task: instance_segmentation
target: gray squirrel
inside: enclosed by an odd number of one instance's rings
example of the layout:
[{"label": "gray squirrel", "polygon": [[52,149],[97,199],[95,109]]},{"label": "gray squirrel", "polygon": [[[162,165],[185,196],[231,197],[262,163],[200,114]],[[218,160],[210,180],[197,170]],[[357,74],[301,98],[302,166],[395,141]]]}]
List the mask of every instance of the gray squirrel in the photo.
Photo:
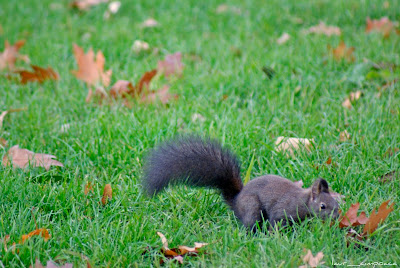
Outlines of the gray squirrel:
[{"label": "gray squirrel", "polygon": [[251,180],[244,186],[240,176],[240,167],[237,157],[230,151],[220,145],[216,140],[202,139],[198,137],[187,137],[169,141],[157,147],[150,152],[145,162],[143,185],[149,195],[153,195],[158,193],[171,183],[185,183],[192,186],[215,188],[220,190],[224,199],[244,226],[254,231],[262,221],[267,221],[271,224],[269,228],[274,228],[276,224],[281,221],[282,227],[294,221],[304,220],[306,217],[335,218],[339,217],[337,201],[330,195],[327,181],[321,178],[314,181],[311,187],[306,189],[302,188],[288,179],[274,175],[265,175]]}]

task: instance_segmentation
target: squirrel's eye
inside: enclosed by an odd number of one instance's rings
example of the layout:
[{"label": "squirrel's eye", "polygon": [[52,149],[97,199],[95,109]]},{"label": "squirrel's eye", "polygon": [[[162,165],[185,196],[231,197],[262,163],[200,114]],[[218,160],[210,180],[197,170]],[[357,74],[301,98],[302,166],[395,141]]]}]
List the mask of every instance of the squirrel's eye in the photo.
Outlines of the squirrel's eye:
[{"label": "squirrel's eye", "polygon": [[323,203],[321,203],[320,206],[321,209],[326,209],[326,205]]}]

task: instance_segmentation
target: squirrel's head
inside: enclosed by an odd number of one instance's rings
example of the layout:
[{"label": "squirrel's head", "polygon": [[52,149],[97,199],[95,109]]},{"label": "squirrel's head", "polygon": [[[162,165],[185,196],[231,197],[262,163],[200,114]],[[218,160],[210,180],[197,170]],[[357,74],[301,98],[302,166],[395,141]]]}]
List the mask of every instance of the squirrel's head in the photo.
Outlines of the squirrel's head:
[{"label": "squirrel's head", "polygon": [[308,206],[312,213],[316,214],[319,217],[323,219],[329,218],[330,216],[334,219],[339,218],[338,203],[331,195],[330,196],[328,182],[321,178],[316,180],[310,188],[311,192]]}]

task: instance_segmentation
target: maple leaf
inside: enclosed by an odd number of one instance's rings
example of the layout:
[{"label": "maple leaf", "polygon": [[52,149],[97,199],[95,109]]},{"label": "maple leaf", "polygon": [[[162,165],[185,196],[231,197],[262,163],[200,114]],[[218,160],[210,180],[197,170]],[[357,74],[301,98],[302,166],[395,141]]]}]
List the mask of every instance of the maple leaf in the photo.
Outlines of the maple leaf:
[{"label": "maple leaf", "polygon": [[320,22],[318,25],[314,26],[311,27],[306,30],[305,33],[309,33],[322,34],[329,36],[333,35],[337,35],[339,36],[341,35],[341,31],[339,27],[335,26],[329,26],[324,23],[325,22],[320,21]]},{"label": "maple leaf", "polygon": [[5,43],[5,47],[4,51],[0,54],[0,70],[2,70],[7,67],[9,68],[7,69],[13,70],[15,67],[15,63],[17,59],[22,59],[26,61],[26,62],[30,61],[28,57],[24,55],[20,55],[18,52],[21,47],[25,44],[25,40],[21,40],[17,41],[14,45],[10,45],[8,41],[6,39]]},{"label": "maple leaf", "polygon": [[41,263],[39,259],[36,259],[35,264],[32,266],[31,264],[30,268],[73,268],[73,264],[71,263],[65,263],[65,264],[60,266],[55,263],[52,261],[47,261],[46,266],[45,266]]},{"label": "maple leaf", "polygon": [[4,156],[2,162],[4,166],[12,165],[21,168],[27,168],[28,166],[37,167],[43,167],[47,170],[49,170],[51,166],[58,166],[63,167],[62,163],[52,158],[56,158],[54,155],[35,153],[26,149],[21,149],[18,145],[14,145],[16,146],[11,147],[8,152]]},{"label": "maple leaf", "polygon": [[108,200],[111,200],[112,198],[112,191],[111,184],[106,184],[104,188],[103,195],[101,201],[102,204],[105,205],[107,204]]},{"label": "maple leaf", "polygon": [[144,94],[141,99],[142,102],[149,103],[153,103],[159,100],[161,103],[165,104],[169,102],[171,98],[177,99],[178,97],[177,95],[173,95],[169,93],[169,88],[171,88],[167,85],[165,85],[159,90],[155,91],[151,91],[147,94]]},{"label": "maple leaf", "polygon": [[394,210],[394,203],[392,203],[390,207],[388,204],[391,200],[384,201],[380,206],[377,213],[376,214],[375,209],[374,209],[371,214],[368,221],[365,224],[362,235],[363,234],[364,236],[372,233],[379,227],[377,226],[387,218],[388,214]]},{"label": "maple leaf", "polygon": [[342,228],[352,226],[364,225],[368,221],[368,217],[366,216],[365,212],[361,212],[359,217],[357,214],[360,204],[356,203],[357,204],[352,204],[351,206],[344,216],[339,217],[339,227]]},{"label": "maple leaf", "polygon": [[104,71],[105,58],[101,51],[98,51],[96,55],[96,59],[94,59],[94,52],[91,47],[86,55],[82,48],[75,44],[73,46],[74,51],[74,55],[78,65],[78,70],[73,70],[72,73],[79,79],[85,82],[90,86],[96,86],[96,84],[100,83],[105,87],[109,86],[112,73],[112,70]]},{"label": "maple leaf", "polygon": [[50,235],[48,230],[44,228],[40,228],[33,231],[26,235],[22,235],[21,239],[19,243],[22,244],[27,240],[31,238],[33,236],[41,236],[43,237],[45,242],[46,242],[50,239]]},{"label": "maple leaf", "polygon": [[56,72],[50,67],[46,69],[38,66],[32,65],[31,66],[34,71],[32,72],[25,70],[20,70],[16,71],[21,77],[21,84],[25,84],[29,82],[34,82],[43,83],[46,79],[53,80],[58,80],[60,75]]},{"label": "maple leaf", "polygon": [[294,156],[294,152],[297,150],[304,149],[309,152],[311,148],[314,141],[313,139],[297,138],[290,138],[282,136],[279,136],[275,142],[275,146],[276,146],[275,150],[278,152],[285,152],[287,156]]},{"label": "maple leaf", "polygon": [[103,3],[107,3],[109,1],[107,0],[77,0],[70,3],[70,7],[80,9],[78,10],[86,11],[93,6]]},{"label": "maple leaf", "polygon": [[355,49],[354,47],[347,47],[345,43],[342,41],[341,41],[338,46],[337,48],[333,48],[329,45],[328,44],[328,49],[332,54],[335,60],[340,61],[343,59],[345,59],[348,61],[354,62],[355,61],[355,57],[353,54],[353,53]]},{"label": "maple leaf", "polygon": [[173,54],[166,55],[164,61],[158,61],[158,65],[157,70],[162,73],[167,77],[174,75],[180,76],[182,74],[183,70],[183,63],[181,62],[182,56],[181,52],[177,52]]},{"label": "maple leaf", "polygon": [[388,38],[391,33],[395,28],[398,24],[389,20],[388,17],[382,17],[381,19],[377,20],[371,20],[368,16],[366,20],[366,25],[365,32],[369,33],[374,31],[382,33],[385,38]]},{"label": "maple leaf", "polygon": [[314,257],[312,254],[311,250],[308,250],[306,255],[303,258],[303,262],[307,264],[305,265],[299,266],[299,268],[316,267],[320,264],[321,264],[325,263],[320,261],[323,259],[324,255],[322,252],[318,252],[316,256]]}]

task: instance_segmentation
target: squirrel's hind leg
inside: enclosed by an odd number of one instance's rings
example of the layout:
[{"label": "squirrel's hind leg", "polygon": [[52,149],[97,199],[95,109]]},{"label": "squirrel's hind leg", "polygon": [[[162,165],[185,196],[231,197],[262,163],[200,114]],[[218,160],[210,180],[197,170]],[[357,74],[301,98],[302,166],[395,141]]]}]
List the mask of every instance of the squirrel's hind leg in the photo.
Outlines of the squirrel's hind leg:
[{"label": "squirrel's hind leg", "polygon": [[267,220],[265,213],[263,213],[258,197],[255,195],[239,195],[236,201],[236,205],[234,208],[235,215],[236,215],[246,228],[251,229],[254,233],[257,229],[257,223],[262,224],[262,219]]}]

